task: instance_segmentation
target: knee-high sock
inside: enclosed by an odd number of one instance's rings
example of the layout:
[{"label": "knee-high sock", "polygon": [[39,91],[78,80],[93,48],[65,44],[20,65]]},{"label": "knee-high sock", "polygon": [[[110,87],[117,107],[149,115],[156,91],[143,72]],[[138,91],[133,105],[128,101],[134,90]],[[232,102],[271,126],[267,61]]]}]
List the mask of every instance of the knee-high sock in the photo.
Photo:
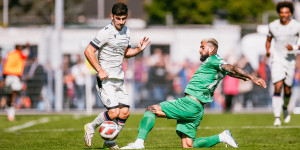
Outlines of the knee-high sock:
[{"label": "knee-high sock", "polygon": [[116,122],[118,125],[118,129],[120,132],[125,125],[125,123],[127,119],[122,119],[118,117],[117,119],[116,117]]},{"label": "knee-high sock", "polygon": [[196,148],[206,148],[211,147],[217,144],[218,143],[220,143],[219,136],[220,135],[213,135],[215,136],[205,137],[200,137],[196,139],[193,143],[193,147]]},{"label": "knee-high sock", "polygon": [[139,128],[138,133],[137,139],[140,139],[145,140],[149,132],[153,127],[155,122],[155,118],[156,118],[155,114],[149,111],[146,111],[144,114],[143,119],[141,120]]},{"label": "knee-high sock", "polygon": [[93,120],[95,121],[91,122],[91,126],[95,129],[99,126],[105,121],[112,121],[108,114],[108,111],[106,111],[101,113]]},{"label": "knee-high sock", "polygon": [[291,94],[285,94],[284,97],[283,109],[287,109],[287,107],[290,101]]},{"label": "knee-high sock", "polygon": [[279,118],[281,114],[282,110],[283,101],[281,97],[282,96],[273,96],[272,99],[272,104],[274,116],[277,118]]}]

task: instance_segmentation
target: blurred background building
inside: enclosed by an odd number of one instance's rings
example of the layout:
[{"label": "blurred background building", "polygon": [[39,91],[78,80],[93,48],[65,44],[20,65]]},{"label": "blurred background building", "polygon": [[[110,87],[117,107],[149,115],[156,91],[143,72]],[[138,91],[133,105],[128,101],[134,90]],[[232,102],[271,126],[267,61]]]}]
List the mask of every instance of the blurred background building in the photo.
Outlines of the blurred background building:
[{"label": "blurred background building", "polygon": [[[158,103],[165,100],[170,100],[184,96],[183,91],[189,80],[200,64],[199,53],[200,41],[207,37],[215,37],[219,42],[219,54],[227,61],[245,69],[249,72],[264,78],[268,84],[268,89],[262,89],[251,83],[241,81],[231,85],[221,83],[216,91],[213,104],[204,106],[214,111],[221,111],[226,110],[225,98],[227,89],[235,88],[239,91],[233,95],[231,111],[237,112],[247,110],[262,110],[271,111],[271,102],[272,84],[270,84],[270,73],[268,60],[264,59],[266,35],[268,31],[267,24],[278,17],[274,7],[278,0],[251,0],[246,1],[216,0],[84,0],[46,0],[42,1],[28,0],[0,0],[0,43],[1,65],[7,53],[14,48],[16,44],[30,44],[30,55],[25,67],[23,78],[24,88],[18,99],[17,108],[29,108],[41,110],[54,110],[58,111],[77,110],[81,111],[85,110],[89,113],[96,108],[104,108],[94,90],[95,72],[88,64],[83,54],[85,48],[99,29],[110,23],[109,15],[113,4],[117,2],[124,2],[128,4],[129,10],[129,18],[126,25],[131,29],[131,45],[136,46],[138,41],[144,36],[150,37],[151,45],[135,58],[126,59],[123,67],[125,71],[126,83],[133,108],[144,108],[148,105]],[[86,102],[82,103],[77,97],[74,74],[72,76],[72,70],[78,61],[85,62],[89,70],[84,77],[85,97]],[[299,89],[300,55],[297,59],[297,67],[298,71],[295,76],[294,85],[294,90]],[[300,16],[299,1],[295,0],[295,17],[299,22]],[[300,106],[300,95],[293,97],[294,105]],[[34,101],[31,95],[33,88],[39,89]],[[5,106],[5,97],[2,93],[1,108]],[[294,112],[300,112],[296,108]],[[41,79],[36,81],[31,79]]]}]

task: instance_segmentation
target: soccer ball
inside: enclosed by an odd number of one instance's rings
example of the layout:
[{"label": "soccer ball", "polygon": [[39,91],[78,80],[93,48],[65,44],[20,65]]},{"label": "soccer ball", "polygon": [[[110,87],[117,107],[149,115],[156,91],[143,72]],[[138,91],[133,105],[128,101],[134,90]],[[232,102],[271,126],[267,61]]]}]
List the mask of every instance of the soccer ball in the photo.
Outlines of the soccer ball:
[{"label": "soccer ball", "polygon": [[105,140],[113,140],[118,136],[119,132],[118,127],[116,123],[112,121],[106,121],[102,123],[99,128],[99,133],[101,137]]}]

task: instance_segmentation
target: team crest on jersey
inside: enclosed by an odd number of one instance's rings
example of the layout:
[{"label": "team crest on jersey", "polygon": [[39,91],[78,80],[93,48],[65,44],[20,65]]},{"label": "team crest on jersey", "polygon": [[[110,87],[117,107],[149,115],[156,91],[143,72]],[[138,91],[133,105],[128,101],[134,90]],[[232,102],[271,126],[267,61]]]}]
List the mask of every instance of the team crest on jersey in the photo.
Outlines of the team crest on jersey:
[{"label": "team crest on jersey", "polygon": [[110,99],[106,99],[108,100],[106,101],[107,105],[110,105],[111,103]]}]

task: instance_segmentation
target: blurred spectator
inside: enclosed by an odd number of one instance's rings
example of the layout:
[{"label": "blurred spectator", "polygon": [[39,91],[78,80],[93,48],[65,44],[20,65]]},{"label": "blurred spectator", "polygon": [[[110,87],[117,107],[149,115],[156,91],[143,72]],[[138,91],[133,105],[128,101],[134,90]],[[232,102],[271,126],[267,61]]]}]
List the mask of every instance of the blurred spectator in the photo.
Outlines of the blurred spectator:
[{"label": "blurred spectator", "polygon": [[299,94],[300,88],[300,55],[298,54],[296,58],[296,67],[294,76],[293,85],[293,93],[291,97],[291,100],[288,107],[289,112],[292,112],[295,106],[298,107],[300,107],[300,92]]},{"label": "blurred spectator", "polygon": [[239,92],[238,87],[239,83],[239,79],[228,76],[225,76],[223,80],[223,93],[225,96],[225,110],[226,112],[230,112],[231,111],[232,103],[234,96],[236,96],[238,93]]},{"label": "blurred spectator", "polygon": [[64,93],[64,98],[63,107],[66,108],[73,108],[75,107],[75,103],[73,101],[75,91],[74,89],[74,85],[73,78],[71,72],[71,68],[70,70],[71,64],[69,55],[64,55],[63,60],[63,79],[64,85],[63,83]]},{"label": "blurred spectator", "polygon": [[[27,96],[30,98],[31,102],[31,108],[36,108],[41,109],[41,108],[42,101],[41,103],[42,98],[41,93],[43,86],[47,84],[47,76],[43,66],[38,63],[38,61],[37,57],[33,57],[31,61],[32,61],[29,68],[28,73],[25,77],[26,77],[27,91]],[[37,106],[41,106],[41,107],[39,107]]]},{"label": "blurred spectator", "polygon": [[152,91],[153,99],[156,101],[162,101],[166,99],[167,89],[166,84],[167,86],[167,72],[166,67],[165,60],[163,56],[162,51],[161,49],[157,48],[156,50],[155,48],[155,53],[150,58],[151,62],[157,62],[154,64],[149,64],[152,65],[149,69],[149,73],[148,78],[149,76],[148,84],[152,86]]},{"label": "blurred spectator", "polygon": [[15,120],[15,113],[14,104],[16,100],[18,92],[22,89],[22,84],[21,79],[20,79],[23,73],[25,62],[29,54],[29,44],[27,44],[25,49],[23,51],[21,45],[16,45],[16,49],[10,52],[8,52],[5,63],[4,64],[5,85],[5,89],[8,95],[7,96],[7,107],[8,105],[7,114],[8,120],[11,121]]},{"label": "blurred spectator", "polygon": [[146,71],[147,73],[147,69],[146,65],[143,60],[143,57],[135,57],[134,68],[134,89],[135,95],[134,93],[135,99],[134,97],[135,103],[139,103],[143,96],[143,91],[145,87],[144,86],[147,81],[147,76],[148,78]]},{"label": "blurred spectator", "polygon": [[3,60],[2,56],[0,56],[0,108],[4,108],[6,104],[6,100],[5,95],[6,97],[4,90],[4,84],[5,86],[4,79],[3,68],[4,62],[4,58]]},{"label": "blurred spectator", "polygon": [[89,77],[89,70],[88,68],[82,59],[80,55],[81,54],[77,54],[77,60],[76,64],[73,65],[71,69],[71,73],[74,79],[75,91],[75,99],[76,105],[78,109],[83,110],[85,107],[85,93],[86,95],[85,88],[86,80],[85,80],[88,75]]}]

